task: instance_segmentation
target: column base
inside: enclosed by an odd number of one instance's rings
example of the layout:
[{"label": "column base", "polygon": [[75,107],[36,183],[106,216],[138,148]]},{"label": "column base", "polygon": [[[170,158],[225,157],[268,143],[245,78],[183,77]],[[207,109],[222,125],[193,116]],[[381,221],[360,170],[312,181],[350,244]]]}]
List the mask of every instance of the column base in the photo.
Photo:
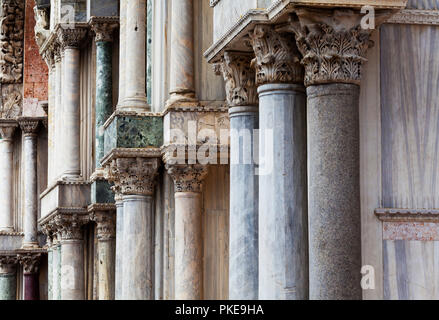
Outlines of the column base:
[{"label": "column base", "polygon": [[132,97],[126,98],[122,101],[121,105],[117,106],[117,109],[121,111],[134,112],[148,112],[152,109],[151,108],[148,104],[146,96],[140,96],[136,97]]},{"label": "column base", "polygon": [[197,106],[199,105],[199,101],[195,98],[195,94],[193,93],[185,93],[187,94],[179,93],[173,93],[167,101],[165,107],[168,108],[175,106],[184,106],[186,107]]},{"label": "column base", "polygon": [[38,242],[25,242],[27,243],[23,243],[21,249],[27,250],[36,249],[40,249],[40,246]]}]

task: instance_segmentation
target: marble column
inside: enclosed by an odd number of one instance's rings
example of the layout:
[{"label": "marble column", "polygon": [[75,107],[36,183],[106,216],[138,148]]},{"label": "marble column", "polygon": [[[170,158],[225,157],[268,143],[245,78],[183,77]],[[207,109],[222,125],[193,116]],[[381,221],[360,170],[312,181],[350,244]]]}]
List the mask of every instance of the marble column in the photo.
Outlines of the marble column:
[{"label": "marble column", "polygon": [[64,108],[62,103],[63,95],[63,87],[62,66],[63,68],[62,59],[62,55],[61,48],[57,43],[54,48],[54,54],[55,72],[54,76],[55,80],[54,89],[55,93],[54,94],[53,127],[53,131],[52,135],[53,139],[53,147],[54,153],[52,163],[52,179],[59,178],[61,175],[63,167],[63,162],[62,158],[64,145],[59,141],[63,141],[64,132],[63,125],[63,120]]},{"label": "marble column", "polygon": [[362,15],[353,11],[335,10],[315,10],[301,9],[297,11],[298,21],[292,21],[289,26],[295,34],[299,50],[305,58],[302,62],[305,67],[305,83],[307,87],[308,101],[309,223],[310,255],[310,299],[362,299],[361,280],[361,245],[359,131],[359,98],[361,67],[370,44],[369,37],[370,30],[363,30],[360,25]]},{"label": "marble column", "polygon": [[61,46],[64,61],[63,65],[64,69],[62,100],[63,108],[63,118],[62,129],[65,133],[62,140],[64,153],[62,159],[64,165],[64,169],[62,173],[62,178],[69,180],[76,180],[80,179],[81,172],[80,155],[80,48],[81,41],[85,38],[87,28],[66,29],[58,28],[58,40]]},{"label": "marble column", "polygon": [[61,270],[60,274],[61,278],[60,285],[60,296],[61,300],[85,300],[84,258],[83,233],[81,227],[83,223],[80,219],[81,218],[73,216],[57,217],[61,230],[61,250],[60,254],[61,258]]},{"label": "marble column", "polygon": [[0,232],[14,232],[13,202],[13,136],[15,129],[18,125],[14,120],[9,122],[0,124],[0,134],[2,139],[0,143],[0,206],[2,209],[0,212]]},{"label": "marble column", "polygon": [[126,13],[125,20],[126,24],[124,33],[121,33],[121,43],[125,43],[125,60],[123,64],[125,69],[125,83],[124,98],[120,109],[127,111],[150,111],[147,101],[146,92],[146,5],[146,0],[121,0],[121,9],[126,8]]},{"label": "marble column", "polygon": [[99,211],[93,214],[93,219],[97,225],[97,236],[98,244],[97,242],[98,260],[98,300],[115,300],[115,223],[115,213],[111,211]]},{"label": "marble column", "polygon": [[171,19],[172,23],[171,40],[170,77],[170,97],[167,104],[172,105],[179,102],[192,102],[196,101],[195,97],[194,74],[194,7],[193,0],[172,0],[172,6]]},{"label": "marble column", "polygon": [[117,299],[124,300],[150,300],[154,299],[153,285],[153,244],[152,240],[153,198],[155,183],[155,179],[158,173],[159,161],[157,158],[120,158],[112,161],[110,171],[114,172],[111,179],[122,194],[123,208],[123,219],[120,223],[119,228],[122,227],[122,235],[119,243],[122,251],[122,255],[118,272],[123,272],[123,276],[120,280],[120,291],[117,295]]},{"label": "marble column", "polygon": [[117,109],[122,109],[123,101],[125,97],[126,77],[126,30],[127,22],[126,13],[127,15],[126,9],[127,1],[121,0],[120,4],[119,25],[120,23],[119,32],[119,79],[118,98]]},{"label": "marble column", "polygon": [[306,111],[306,98],[303,84],[303,69],[298,62],[299,55],[293,37],[277,32],[272,26],[257,25],[250,35],[256,57],[255,62],[259,99],[259,122],[260,126],[259,169],[259,300],[302,300],[308,298],[308,245],[307,218]]},{"label": "marble column", "polygon": [[200,165],[167,165],[167,171],[174,180],[175,190],[175,300],[203,300],[203,245],[202,222],[202,183],[208,172],[208,167]]},{"label": "marble column", "polygon": [[250,65],[254,55],[240,52],[225,52],[223,60],[218,66],[217,72],[224,76],[227,100],[229,107],[231,137],[230,146],[230,219],[229,235],[230,239],[229,246],[229,300],[258,300],[258,178],[256,171],[254,152],[255,152],[254,139],[255,129],[259,129],[258,114],[258,99],[255,81],[255,71]]},{"label": "marble column", "polygon": [[17,290],[16,267],[18,262],[16,256],[0,256],[0,300],[16,300]]},{"label": "marble column", "polygon": [[54,117],[55,117],[56,90],[56,81],[55,77],[56,73],[55,69],[54,50],[47,49],[42,55],[48,67],[48,109],[47,114],[48,118],[48,147],[47,158],[48,174],[47,178],[49,183],[51,182],[54,177],[54,159],[55,155],[54,142],[55,134],[54,136],[55,121]]},{"label": "marble column", "polygon": [[24,300],[40,300],[39,287],[39,269],[41,257],[41,253],[28,253],[19,256],[20,263],[23,267],[24,289]]},{"label": "marble column", "polygon": [[124,252],[123,251],[123,202],[122,195],[116,192],[115,198],[116,210],[116,246],[115,279],[115,300],[121,300],[122,295],[123,273],[122,264]]},{"label": "marble column", "polygon": [[38,180],[37,173],[37,133],[39,122],[39,120],[28,118],[18,119],[23,135],[24,171],[24,229],[24,237],[22,245],[23,249],[39,248],[38,237],[38,228],[37,224],[38,216],[38,188],[37,184]]},{"label": "marble column", "polygon": [[58,232],[56,232],[53,237],[52,256],[52,300],[61,300],[61,234]]},{"label": "marble column", "polygon": [[104,155],[104,125],[106,121],[111,115],[113,111],[113,102],[112,65],[112,48],[113,32],[117,25],[114,21],[107,19],[102,19],[92,18],[91,25],[95,34],[96,50],[96,97],[95,120],[95,165],[96,169],[101,168],[100,162]]},{"label": "marble column", "polygon": [[46,237],[47,252],[48,262],[47,278],[48,296],[48,300],[53,300],[53,245],[52,236],[49,232],[43,231],[45,233]]}]

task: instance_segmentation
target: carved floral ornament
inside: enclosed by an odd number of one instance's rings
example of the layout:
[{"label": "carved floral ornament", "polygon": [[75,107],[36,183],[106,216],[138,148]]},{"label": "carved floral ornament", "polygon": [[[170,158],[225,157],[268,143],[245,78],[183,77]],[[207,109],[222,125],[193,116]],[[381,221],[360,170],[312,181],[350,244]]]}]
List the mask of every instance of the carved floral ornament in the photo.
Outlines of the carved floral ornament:
[{"label": "carved floral ornament", "polygon": [[18,258],[19,263],[23,266],[24,273],[31,274],[33,274],[38,273],[41,259],[41,253],[28,253],[26,254],[19,254]]},{"label": "carved floral ornament", "polygon": [[169,175],[173,178],[175,187],[175,192],[188,192],[201,193],[202,191],[203,181],[208,173],[208,167],[203,165],[169,165],[169,164],[165,166]]},{"label": "carved floral ornament", "polygon": [[116,235],[116,227],[115,214],[103,211],[105,212],[97,212],[92,214],[90,218],[92,221],[96,222],[97,228],[97,236],[98,240],[104,241],[108,241],[114,239]]},{"label": "carved floral ornament", "polygon": [[98,42],[112,42],[113,40],[113,32],[118,26],[118,22],[113,19],[108,18],[106,19],[101,19],[93,17],[90,23],[92,31],[95,33],[95,41]]},{"label": "carved floral ornament", "polygon": [[25,135],[34,135],[36,134],[38,130],[39,120],[25,119],[19,119],[18,121],[21,129]]},{"label": "carved floral ornament", "polygon": [[367,50],[374,44],[370,39],[370,29],[361,29],[361,24],[362,14],[347,9],[331,10],[296,9],[297,18],[291,17],[290,22],[283,26],[277,28],[278,31],[289,31],[294,33],[296,38],[297,46],[303,57],[301,62],[305,67],[305,86],[320,84],[331,83],[344,83],[359,84],[361,79],[362,64],[366,61],[366,56]]},{"label": "carved floral ornament", "polygon": [[159,159],[155,158],[117,158],[111,162],[110,166],[106,169],[106,173],[105,175],[107,179],[115,184],[114,191],[123,195],[153,195],[155,186],[155,179],[158,174],[159,163]]},{"label": "carved floral ornament", "polygon": [[231,106],[251,106],[258,105],[258,96],[255,81],[255,72],[251,65],[253,55],[249,53],[237,52],[225,52],[222,61],[214,66],[215,71],[217,75],[222,75],[224,79],[228,105]]}]

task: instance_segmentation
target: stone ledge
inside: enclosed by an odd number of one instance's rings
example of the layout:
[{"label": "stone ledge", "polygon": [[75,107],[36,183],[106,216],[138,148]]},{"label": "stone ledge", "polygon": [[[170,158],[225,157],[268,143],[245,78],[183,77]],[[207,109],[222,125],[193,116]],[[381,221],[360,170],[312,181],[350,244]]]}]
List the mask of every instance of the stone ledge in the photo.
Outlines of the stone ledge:
[{"label": "stone ledge", "polygon": [[432,222],[439,223],[439,209],[390,209],[383,208],[375,210],[375,214],[380,221],[387,222]]}]

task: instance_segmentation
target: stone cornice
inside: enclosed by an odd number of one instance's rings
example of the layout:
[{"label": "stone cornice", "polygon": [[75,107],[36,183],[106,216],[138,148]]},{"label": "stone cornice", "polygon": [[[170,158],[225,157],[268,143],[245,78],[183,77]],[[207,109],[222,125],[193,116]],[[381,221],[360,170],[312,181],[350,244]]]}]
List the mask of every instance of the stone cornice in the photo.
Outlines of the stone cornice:
[{"label": "stone cornice", "polygon": [[204,56],[209,63],[214,63],[219,61],[223,55],[225,50],[250,51],[252,50],[246,43],[245,39],[248,33],[258,24],[276,24],[285,22],[287,16],[294,11],[296,7],[306,6],[309,7],[339,7],[354,8],[358,9],[365,5],[369,5],[378,10],[386,9],[399,10],[406,8],[407,0],[340,0],[278,0],[272,4],[268,9],[252,9],[245,13],[221,38],[205,51]]},{"label": "stone cornice", "polygon": [[439,223],[439,209],[399,209],[395,208],[391,209],[385,208],[375,209],[375,214],[378,218],[380,220],[384,222],[430,222]]},{"label": "stone cornice", "polygon": [[426,10],[406,9],[408,10],[403,10],[397,13],[390,18],[386,23],[389,24],[407,24],[430,25],[439,25],[439,10]]},{"label": "stone cornice", "polygon": [[[205,145],[207,144],[188,145],[178,144],[172,143],[174,144],[167,144],[161,147],[162,158],[164,163],[167,165],[179,164],[180,161],[185,163],[184,164],[188,163],[188,157],[189,153],[193,153],[198,154],[199,149],[202,147],[207,149],[206,153],[206,157],[209,157],[209,153],[210,147],[216,151],[216,156],[217,164],[228,164],[228,160],[230,156],[230,146],[223,144],[213,144]],[[182,150],[184,154],[184,159],[179,159],[179,150]],[[224,153],[226,153],[226,157],[222,157]]]},{"label": "stone cornice", "polygon": [[103,42],[113,42],[113,32],[119,25],[119,17],[94,17],[94,16],[90,18],[89,23],[90,26],[95,35],[95,41],[98,42],[102,41]]},{"label": "stone cornice", "polygon": [[112,150],[109,154],[107,154],[101,162],[103,167],[110,164],[114,160],[118,158],[161,158],[161,152],[159,148],[117,148]]}]

